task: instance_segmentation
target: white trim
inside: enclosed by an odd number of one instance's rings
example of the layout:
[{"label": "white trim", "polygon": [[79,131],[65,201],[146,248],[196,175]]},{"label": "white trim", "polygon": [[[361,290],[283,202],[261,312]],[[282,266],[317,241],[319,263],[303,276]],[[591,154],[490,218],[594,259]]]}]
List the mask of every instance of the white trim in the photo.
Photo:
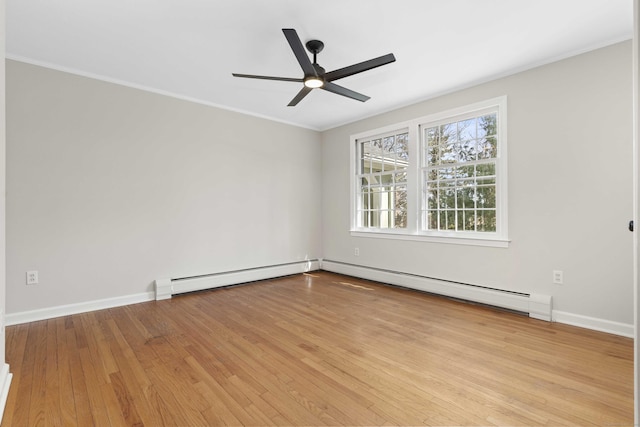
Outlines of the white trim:
[{"label": "white trim", "polygon": [[116,297],[71,304],[51,307],[15,313],[6,313],[6,325],[13,325],[48,319],[75,314],[92,311],[116,307],[145,302],[154,300],[154,292],[146,292],[137,294]]},{"label": "white trim", "polygon": [[464,238],[460,237],[438,236],[428,235],[395,233],[391,231],[387,232],[375,230],[361,231],[354,230],[349,233],[354,237],[406,240],[446,244],[455,244],[490,247],[505,248],[509,247],[510,240],[495,239],[491,238],[467,237]]},{"label": "white trim", "polygon": [[5,363],[2,367],[0,371],[0,423],[1,423],[9,392],[10,386],[12,379],[13,375],[9,371],[9,365]]},{"label": "white trim", "polygon": [[320,260],[307,260],[298,262],[279,265],[261,267],[242,270],[224,272],[191,278],[177,279],[157,279],[155,282],[155,300],[169,299],[172,295],[226,286],[268,279],[318,270],[320,267]]},{"label": "white trim", "polygon": [[531,295],[511,292],[464,284],[398,272],[384,270],[326,260],[322,260],[322,266],[323,270],[405,287],[437,294],[527,313],[532,317],[544,320],[551,320],[551,297],[544,295]]},{"label": "white trim", "polygon": [[207,106],[241,114],[271,121],[277,122],[296,127],[308,129],[319,132],[323,131],[323,129],[270,116],[242,109],[215,103],[209,101],[180,94],[148,86],[135,83],[77,69],[63,66],[49,62],[37,60],[17,55],[7,54],[6,59],[75,75],[139,90],[193,103]]},{"label": "white trim", "polygon": [[550,322],[552,319],[552,296],[548,295],[540,294],[530,294],[529,299],[529,308],[528,312],[530,317]]},{"label": "white trim", "polygon": [[617,335],[632,338],[634,337],[634,328],[633,324],[628,324],[597,318],[571,313],[555,310],[553,310],[552,315],[553,321],[565,324]]}]

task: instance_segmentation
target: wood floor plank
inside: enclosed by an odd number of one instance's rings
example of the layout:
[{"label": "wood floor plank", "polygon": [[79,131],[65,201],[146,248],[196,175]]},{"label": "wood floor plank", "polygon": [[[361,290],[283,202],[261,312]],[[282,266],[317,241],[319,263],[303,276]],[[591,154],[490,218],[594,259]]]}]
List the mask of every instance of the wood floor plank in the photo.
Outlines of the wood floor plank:
[{"label": "wood floor plank", "polygon": [[392,425],[578,425],[582,426],[633,425],[633,342],[627,338],[531,319],[522,315],[325,272],[316,272],[184,295],[174,298],[7,327],[7,360],[14,375],[4,414],[3,426],[46,425],[154,426],[237,425],[259,426]]},{"label": "wood floor plank", "polygon": [[[173,421],[173,417],[169,408],[167,408],[166,403],[158,394],[144,370],[140,361],[122,333],[115,320],[112,318],[106,322],[112,334],[112,340],[111,344],[112,352],[121,375],[126,392],[131,395],[137,411],[141,419],[145,425],[164,425],[163,423],[168,420]],[[122,319],[129,317],[123,312]],[[146,350],[138,353],[147,354]],[[147,360],[146,356],[142,358]]]},{"label": "wood floor plank", "polygon": [[60,390],[61,371],[64,377],[64,368],[62,365],[65,361],[60,361],[58,353],[58,333],[64,334],[64,329],[59,328],[59,325],[56,319],[50,319],[47,323],[46,345],[45,358],[46,362],[45,373],[45,382],[46,386],[45,397],[45,408],[44,410],[45,424],[55,426],[64,426],[62,418],[62,412],[60,404],[59,396],[56,391]]},{"label": "wood floor plank", "polygon": [[69,405],[68,402],[72,402],[74,398],[70,363],[69,348],[66,341],[66,336],[68,328],[68,317],[55,318],[55,322],[57,333],[56,353],[58,365],[57,370],[58,379],[56,392],[50,391],[57,398],[60,409],[60,415],[63,426],[77,426],[75,406]]},{"label": "wood floor plank", "polygon": [[110,422],[107,408],[104,401],[101,390],[101,386],[107,383],[101,381],[98,372],[100,366],[93,361],[88,347],[79,349],[80,361],[84,376],[88,399],[92,416],[96,424],[102,426],[109,426]]},{"label": "wood floor plank", "polygon": [[[78,346],[78,329],[80,322],[73,322],[73,327],[65,330],[65,343],[68,348],[70,373],[71,375],[71,382],[73,390],[73,399],[66,404],[69,405],[68,410],[75,410],[77,424],[81,426],[86,425],[94,425],[95,423],[91,410],[85,378],[80,358],[80,349]],[[80,336],[84,337],[84,333]]]}]

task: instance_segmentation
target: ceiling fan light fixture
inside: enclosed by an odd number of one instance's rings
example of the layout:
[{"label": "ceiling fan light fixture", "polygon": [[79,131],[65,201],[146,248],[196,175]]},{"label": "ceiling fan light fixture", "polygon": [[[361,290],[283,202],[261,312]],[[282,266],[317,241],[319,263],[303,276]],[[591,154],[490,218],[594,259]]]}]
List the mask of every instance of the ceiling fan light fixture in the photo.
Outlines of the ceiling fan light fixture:
[{"label": "ceiling fan light fixture", "polygon": [[325,85],[324,84],[324,80],[322,78],[314,76],[312,76],[304,79],[304,85],[309,88],[320,88]]}]

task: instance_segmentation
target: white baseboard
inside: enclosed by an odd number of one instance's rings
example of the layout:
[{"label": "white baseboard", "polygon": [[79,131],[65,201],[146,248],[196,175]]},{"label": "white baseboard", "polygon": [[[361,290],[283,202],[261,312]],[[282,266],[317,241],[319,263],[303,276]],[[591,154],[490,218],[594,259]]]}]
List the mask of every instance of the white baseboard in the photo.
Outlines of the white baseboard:
[{"label": "white baseboard", "polygon": [[8,396],[10,386],[13,375],[9,371],[9,365],[5,363],[0,370],[0,424],[2,419]]},{"label": "white baseboard", "polygon": [[[176,294],[285,276],[322,269],[328,271],[409,288],[514,310],[527,313],[534,318],[561,323],[632,338],[634,337],[634,326],[632,325],[555,310],[551,310],[551,297],[547,295],[533,294],[517,294],[407,274],[325,260],[315,260],[222,273],[197,278],[178,280],[165,279],[156,281],[156,292],[149,292],[15,313],[6,314],[5,321],[7,326],[54,318],[63,316],[168,298]],[[0,372],[0,386],[5,385],[8,392],[11,375],[8,371],[8,364]],[[3,387],[0,393],[6,392]]]},{"label": "white baseboard", "polygon": [[137,294],[71,304],[15,313],[7,313],[5,317],[5,324],[8,326],[98,310],[122,306],[172,297],[170,293],[163,296],[162,292],[171,291],[172,288],[176,290],[174,294],[222,286],[272,278],[312,271],[319,269],[319,260],[308,260],[288,264],[250,269],[240,271],[216,274],[203,277],[173,281],[169,278],[164,281],[169,285],[154,292],[146,292]]},{"label": "white baseboard", "polygon": [[169,299],[172,295],[203,290],[255,281],[268,279],[318,270],[321,263],[317,260],[306,260],[303,261],[271,266],[262,267],[218,273],[199,277],[179,279],[157,279],[155,282],[155,300]]},{"label": "white baseboard", "polygon": [[504,293],[498,290],[489,289],[396,272],[389,271],[326,260],[322,260],[321,269],[328,271],[424,291],[437,294],[514,310],[529,313],[530,317],[542,320],[551,321],[632,338],[634,337],[634,326],[632,325],[555,310],[552,310],[552,297],[548,295],[536,294],[516,294]]},{"label": "white baseboard", "polygon": [[553,310],[552,317],[555,322],[566,324],[617,335],[632,338],[634,338],[634,328],[633,324],[627,324],[581,315],[555,310]]},{"label": "white baseboard", "polygon": [[415,275],[360,266],[327,260],[322,260],[322,269],[333,272],[405,287],[451,297],[509,309],[527,313],[532,317],[547,321],[551,321],[551,297],[547,295],[517,293],[458,283]]},{"label": "white baseboard", "polygon": [[13,313],[7,313],[5,319],[7,325],[13,325],[48,319],[75,314],[104,309],[145,302],[154,300],[154,292],[146,292],[137,294],[78,303],[51,307],[23,312]]}]

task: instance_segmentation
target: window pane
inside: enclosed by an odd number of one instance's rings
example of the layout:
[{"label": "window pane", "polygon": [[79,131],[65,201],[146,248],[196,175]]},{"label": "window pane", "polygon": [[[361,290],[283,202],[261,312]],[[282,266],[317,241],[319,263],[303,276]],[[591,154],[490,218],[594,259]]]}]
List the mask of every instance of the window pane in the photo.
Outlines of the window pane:
[{"label": "window pane", "polygon": [[440,230],[456,230],[456,220],[455,222],[456,215],[454,210],[448,210],[444,211],[440,211]]},{"label": "window pane", "polygon": [[439,144],[438,134],[439,135],[437,128],[433,127],[425,129],[425,135],[427,143],[427,146],[431,147],[436,146]]},{"label": "window pane", "polygon": [[485,115],[478,118],[478,138],[488,135],[489,136],[497,134],[497,117],[496,112],[492,114]]},{"label": "window pane", "polygon": [[437,177],[436,179],[441,181],[444,180],[450,180],[455,179],[455,169],[456,168],[453,167],[449,168],[441,168],[437,169]]},{"label": "window pane", "polygon": [[394,176],[395,183],[406,183],[407,181],[407,174],[406,172],[403,172],[399,173],[395,173]]},{"label": "window pane", "polygon": [[395,136],[390,136],[383,138],[382,144],[385,155],[386,156],[390,154],[393,154],[395,150],[394,151],[395,140]]},{"label": "window pane", "polygon": [[476,167],[477,172],[477,176],[481,177],[484,176],[492,176],[496,174],[495,163],[488,163],[484,164],[478,164]]},{"label": "window pane", "polygon": [[493,158],[497,157],[497,140],[495,136],[491,136],[485,138],[478,142],[478,159],[486,159]]},{"label": "window pane", "polygon": [[496,181],[496,178],[492,176],[488,177],[478,177],[477,180],[477,184],[478,186],[489,185],[495,185]]},{"label": "window pane", "polygon": [[426,213],[426,217],[424,221],[428,230],[438,230],[438,212],[436,211],[431,210]]},{"label": "window pane", "polygon": [[467,141],[472,140],[476,138],[476,121],[475,117],[470,119],[458,122],[458,137],[460,141]]},{"label": "window pane", "polygon": [[458,179],[471,178],[475,176],[475,166],[471,165],[472,166],[458,166],[456,175]]},{"label": "window pane", "polygon": [[457,162],[458,144],[452,142],[444,145],[440,146],[440,162],[444,164]]},{"label": "window pane", "polygon": [[394,201],[395,217],[395,221],[394,228],[407,228],[407,194],[406,187],[400,187],[395,193]]},{"label": "window pane", "polygon": [[460,209],[469,209],[475,207],[474,198],[475,200],[475,189],[472,187],[468,188],[459,188],[456,190],[457,202],[456,208]]},{"label": "window pane", "polygon": [[380,183],[383,185],[388,185],[393,183],[393,178],[394,174],[386,173],[380,175]]},{"label": "window pane", "polygon": [[439,126],[439,144],[442,145],[446,144],[449,142],[456,142],[456,137],[457,131],[456,133],[457,128],[456,123],[449,123],[451,124],[446,124]]},{"label": "window pane", "polygon": [[429,169],[425,172],[425,176],[424,178],[425,182],[429,181],[436,181],[438,178],[438,170],[436,169]]},{"label": "window pane", "polygon": [[399,210],[395,211],[395,221],[394,228],[406,228],[407,226],[407,211],[405,210]]},{"label": "window pane", "polygon": [[439,207],[442,209],[455,209],[455,200],[456,192],[455,187],[443,187],[439,192]]},{"label": "window pane", "polygon": [[391,228],[392,226],[392,218],[393,218],[390,211],[388,210],[384,210],[379,212],[379,227],[382,228]]},{"label": "window pane", "polygon": [[477,204],[478,208],[496,208],[496,191],[495,186],[482,186],[477,188]]},{"label": "window pane", "polygon": [[397,186],[396,189],[394,197],[394,208],[397,209],[406,209],[407,195],[406,186]]},{"label": "window pane", "polygon": [[476,215],[474,210],[464,210],[461,215],[462,219],[462,226],[458,230],[467,231],[475,231]]},{"label": "window pane", "polygon": [[426,192],[427,196],[426,195],[427,203],[427,209],[437,209],[438,207],[438,190],[436,189],[431,189]]},{"label": "window pane", "polygon": [[477,160],[476,140],[470,140],[468,141],[464,141],[460,143],[458,157],[459,162],[468,162]]},{"label": "window pane", "polygon": [[378,211],[371,211],[369,217],[369,227],[373,227],[378,228],[380,227],[380,215]]},{"label": "window pane", "polygon": [[426,156],[425,162],[423,162],[427,165],[433,165],[440,164],[439,152],[439,148],[436,146],[430,146],[427,151]]},{"label": "window pane", "polygon": [[496,218],[495,211],[491,210],[484,211],[477,211],[477,231],[486,232],[496,232]]},{"label": "window pane", "polygon": [[370,145],[368,141],[360,143],[360,163],[359,161],[360,169],[360,173],[370,173],[371,169],[371,160]]},{"label": "window pane", "polygon": [[369,225],[369,218],[368,211],[359,211],[358,214],[358,224],[362,227],[368,227]]},{"label": "window pane", "polygon": [[400,160],[406,164],[409,158],[408,145],[408,133],[404,133],[396,136],[396,142],[395,146],[396,158]]},{"label": "window pane", "polygon": [[456,226],[456,230],[463,231],[464,229],[464,216],[463,212],[465,211],[458,211],[458,214],[456,219],[457,221]]},{"label": "window pane", "polygon": [[375,140],[371,141],[371,162],[372,166],[371,171],[374,172],[378,172],[382,170],[382,158],[383,160],[382,151],[382,142],[379,138]]},{"label": "window pane", "polygon": [[368,209],[369,207],[369,194],[368,192],[364,192],[360,195],[359,200],[359,207],[362,209]]}]

